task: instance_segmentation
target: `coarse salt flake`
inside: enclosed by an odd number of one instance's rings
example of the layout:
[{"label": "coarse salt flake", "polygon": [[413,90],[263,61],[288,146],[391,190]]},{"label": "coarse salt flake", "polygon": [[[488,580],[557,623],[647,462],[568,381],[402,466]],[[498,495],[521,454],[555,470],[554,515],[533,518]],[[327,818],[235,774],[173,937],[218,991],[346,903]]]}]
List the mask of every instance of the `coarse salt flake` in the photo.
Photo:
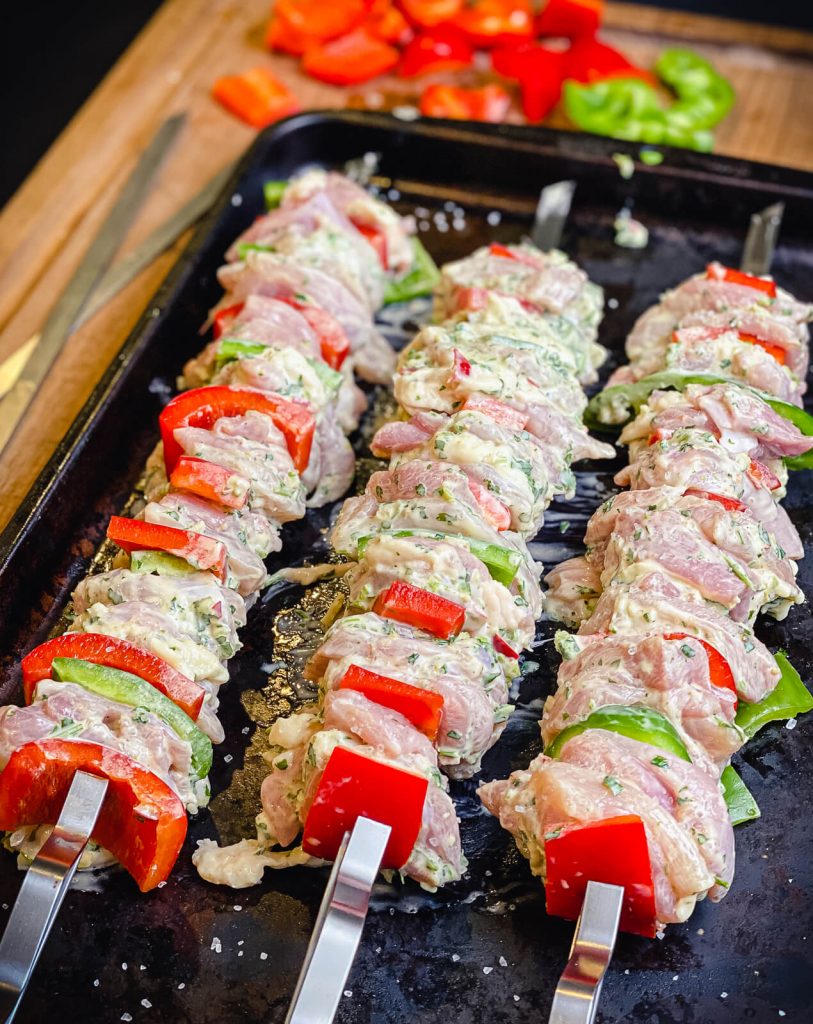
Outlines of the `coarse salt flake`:
[{"label": "coarse salt flake", "polygon": [[268,956],[269,955],[265,952],[261,952],[260,957],[261,960],[267,960]]},{"label": "coarse salt flake", "polygon": [[99,979],[95,979],[93,982],[93,986],[95,987],[99,987],[100,982]]},{"label": "coarse salt flake", "polygon": [[489,975],[493,970],[493,967],[487,966],[488,967],[483,967],[482,970],[485,975]]},{"label": "coarse salt flake", "polygon": [[133,1020],[132,1015],[126,1012],[121,1015],[120,1020],[128,1024]]},{"label": "coarse salt flake", "polygon": [[141,1005],[146,1009],[152,1008],[152,1004],[150,1000],[146,997],[141,1000]]},{"label": "coarse salt flake", "polygon": [[351,998],[353,993],[352,994],[352,990],[344,990],[344,993],[343,993],[346,998]]},{"label": "coarse salt flake", "polygon": [[505,967],[509,964],[504,956],[500,956],[499,959],[499,963],[501,967]]},{"label": "coarse salt flake", "polygon": [[242,905],[234,905],[232,909],[236,912],[240,912],[242,909]]},{"label": "coarse salt flake", "polygon": [[224,763],[230,763],[233,759],[233,755],[229,754],[228,754],[223,757]]},{"label": "coarse salt flake", "polygon": [[210,949],[219,954],[222,950],[222,945],[221,940],[217,937],[213,937]]},{"label": "coarse salt flake", "polygon": [[457,962],[460,960],[460,956],[457,953],[453,954],[451,958],[453,962]]}]

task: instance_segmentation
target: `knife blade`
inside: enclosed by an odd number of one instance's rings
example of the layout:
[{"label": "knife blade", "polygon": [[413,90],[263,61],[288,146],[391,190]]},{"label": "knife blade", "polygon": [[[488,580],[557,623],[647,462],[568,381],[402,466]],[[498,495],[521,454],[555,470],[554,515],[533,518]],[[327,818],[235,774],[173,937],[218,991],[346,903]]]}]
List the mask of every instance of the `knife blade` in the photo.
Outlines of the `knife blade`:
[{"label": "knife blade", "polygon": [[769,274],[780,230],[785,207],[783,202],[777,202],[756,213],[752,214],[739,268],[746,273],[759,276]]},{"label": "knife blade", "polygon": [[163,159],[176,138],[186,118],[185,114],[174,115],[163,122],[127,180],[120,194],[63,292],[52,309],[42,330],[39,341],[34,347],[13,386],[0,403],[0,452],[12,436],[85,305],[102,272],[109,266],[136,214],[144,202]]}]

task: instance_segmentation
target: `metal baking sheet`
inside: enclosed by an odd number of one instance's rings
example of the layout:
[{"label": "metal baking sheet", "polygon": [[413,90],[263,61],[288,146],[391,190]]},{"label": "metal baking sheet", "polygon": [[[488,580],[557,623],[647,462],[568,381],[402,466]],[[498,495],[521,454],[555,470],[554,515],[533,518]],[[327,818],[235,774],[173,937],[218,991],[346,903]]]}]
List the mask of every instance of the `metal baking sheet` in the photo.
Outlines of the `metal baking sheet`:
[{"label": "metal baking sheet", "polygon": [[[780,283],[804,299],[813,300],[813,177],[796,171],[673,150],[655,167],[638,164],[631,180],[622,179],[613,154],[638,155],[638,147],[593,137],[511,127],[477,129],[445,122],[404,123],[382,115],[349,112],[300,115],[259,137],[17,514],[0,539],[0,700],[19,699],[18,658],[51,632],[104,534],[107,517],[126,503],[157,434],[157,415],[183,362],[205,344],[198,329],[219,293],[214,274],[230,241],[262,210],[262,180],[283,177],[312,164],[338,168],[369,151],[380,154],[376,184],[401,213],[417,213],[422,238],[438,261],[464,255],[486,240],[513,241],[528,231],[540,186],[567,177],[579,183],[562,246],[606,291],[608,307],[600,339],[614,351],[603,377],[619,357],[626,330],[659,293],[716,258],[736,265],[751,213],[781,199],[787,211],[773,269]],[[84,876],[69,895],[17,1020],[26,1024],[58,1015],[68,1021],[275,1022],[284,1018],[326,878],[325,871],[302,869],[267,874],[261,886],[236,892],[201,882],[189,861],[198,838],[251,835],[264,727],[304,695],[296,685],[297,642],[313,640],[313,624],[330,599],[329,587],[305,592],[289,586],[272,588],[252,611],[221,705],[228,740],[215,751],[212,807],[190,822],[189,838],[169,883],[144,897],[123,872]],[[801,720],[795,730],[769,725],[735,761],[762,808],[761,820],[737,830],[737,879],[722,905],[701,905],[687,924],[670,928],[662,942],[622,936],[604,989],[599,1022],[810,1021],[809,980],[813,971],[813,786],[809,761],[813,721]],[[543,892],[505,832],[479,808],[472,783],[453,783],[470,870],[465,880],[431,896],[411,884],[378,886],[362,946],[338,1013],[343,1024],[425,1022],[535,1022],[544,1019],[573,933],[571,924],[545,916]],[[526,658],[518,711],[484,765],[483,778],[503,776],[538,753],[540,704],[554,686],[553,624],[542,622],[535,651]],[[586,520],[611,487],[612,467],[581,466],[575,500],[554,503],[533,553],[549,565],[577,553]],[[813,624],[807,604],[758,632],[773,647],[783,646],[805,679],[813,680]],[[285,549],[268,566],[322,557],[329,508],[285,528]],[[808,472],[791,481],[786,505],[810,554],[813,490]],[[625,204],[650,230],[649,246],[640,252],[616,247],[612,221]],[[407,311],[385,313],[385,327],[395,342],[404,343],[427,308],[420,302]],[[21,882],[12,856],[0,856],[0,926]],[[801,562],[801,585],[813,595],[813,560]]]}]

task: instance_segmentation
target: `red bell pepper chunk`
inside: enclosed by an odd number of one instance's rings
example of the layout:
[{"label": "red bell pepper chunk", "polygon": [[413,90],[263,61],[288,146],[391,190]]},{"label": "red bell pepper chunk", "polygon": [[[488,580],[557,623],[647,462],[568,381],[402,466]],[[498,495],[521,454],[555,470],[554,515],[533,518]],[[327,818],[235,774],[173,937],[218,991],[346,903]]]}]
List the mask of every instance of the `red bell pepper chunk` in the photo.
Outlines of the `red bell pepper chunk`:
[{"label": "red bell pepper chunk", "polygon": [[455,21],[475,46],[486,48],[517,38],[531,38],[534,30],[532,4],[527,0],[469,0]]},{"label": "red bell pepper chunk", "polygon": [[[706,652],[709,665],[709,678],[713,685],[732,691],[736,696],[737,692],[733,673],[728,662],[718,650],[704,640],[686,633],[671,633],[663,635],[665,640],[677,640],[690,639],[700,644]],[[737,702],[735,698],[734,706],[736,710]]]},{"label": "red bell pepper chunk", "polygon": [[563,66],[564,78],[571,79],[584,83],[589,83],[612,77],[637,77],[653,85],[657,84],[655,77],[649,72],[634,65],[618,50],[593,38],[585,38],[577,39],[563,55]]},{"label": "red bell pepper chunk", "polygon": [[379,229],[371,225],[354,221],[351,217],[351,221],[356,229],[363,236],[370,246],[374,249],[383,268],[387,270],[388,262],[387,242],[385,234]]},{"label": "red bell pepper chunk", "polygon": [[492,54],[492,65],[498,73],[520,82],[523,112],[529,121],[536,122],[543,120],[560,100],[564,77],[564,56],[562,52],[549,49],[531,40],[525,40],[495,49]]},{"label": "red bell pepper chunk", "polygon": [[226,467],[198,458],[184,455],[180,457],[170,477],[170,483],[175,489],[195,494],[213,502],[232,508],[239,509],[244,507],[248,499],[249,481]]},{"label": "red bell pepper chunk", "polygon": [[510,97],[504,88],[495,84],[469,89],[456,86],[436,84],[426,88],[420,99],[420,109],[423,116],[461,120],[472,120],[496,123],[503,121],[510,107]]},{"label": "red bell pepper chunk", "polygon": [[520,653],[514,650],[503,638],[500,634],[495,634],[493,638],[493,646],[497,653],[504,655],[506,657],[518,660],[520,656]]},{"label": "red bell pepper chunk", "polygon": [[351,689],[361,693],[372,701],[400,713],[431,740],[436,739],[440,725],[444,701],[441,695],[374,672],[352,664],[343,677],[339,685],[339,689]]},{"label": "red bell pepper chunk", "polygon": [[392,831],[382,862],[382,867],[400,870],[409,860],[421,827],[428,780],[424,777],[362,755],[339,745],[332,752],[320,780],[315,797],[307,815],[303,832],[302,847],[306,853],[326,860],[335,859],[344,834],[352,829],[358,817],[363,816],[391,827]]},{"label": "red bell pepper chunk", "polygon": [[498,531],[504,531],[510,528],[511,521],[511,514],[509,509],[501,502],[485,487],[479,481],[469,478],[469,487],[483,513],[485,520]]},{"label": "red bell pepper chunk", "polygon": [[722,505],[726,510],[740,512],[747,511],[748,506],[737,499],[721,495],[708,491],[695,488],[689,488],[683,493],[688,496],[694,496],[715,501]]},{"label": "red bell pepper chunk", "polygon": [[45,739],[16,748],[0,776],[0,830],[11,831],[24,827],[56,823],[76,771],[80,770],[108,779],[108,788],[92,838],[116,857],[135,880],[142,892],[148,892],[167,879],[181,849],[187,830],[187,818],[182,802],[164,781],[125,754],[99,744],[82,740]]},{"label": "red bell pepper chunk", "polygon": [[203,571],[211,571],[221,579],[225,579],[227,554],[224,544],[205,535],[182,529],[112,515],[107,532],[107,537],[125,551],[152,550],[163,551],[188,561],[192,566]]},{"label": "red bell pepper chunk", "polygon": [[320,345],[321,358],[332,368],[338,371],[350,351],[350,342],[343,328],[337,319],[325,310],[318,306],[302,302],[292,297],[279,298],[300,312],[316,335]]},{"label": "red bell pepper chunk", "polygon": [[300,474],[307,467],[315,428],[315,419],[308,406],[267,393],[224,386],[208,386],[181,393],[167,404],[159,417],[166,469],[170,477],[178,459],[185,453],[173,433],[183,427],[196,427],[210,429],[221,417],[237,417],[252,410],[269,416],[284,436],[295,467]]},{"label": "red bell pepper chunk", "polygon": [[755,486],[761,486],[771,491],[773,491],[781,487],[781,482],[777,476],[767,466],[760,462],[752,459],[748,468],[745,473]]},{"label": "red bell pepper chunk", "polygon": [[442,24],[455,21],[464,5],[465,0],[400,0],[400,6],[404,13],[411,23],[421,28],[433,28]]},{"label": "red bell pepper chunk", "polygon": [[398,72],[401,77],[410,78],[429,73],[458,71],[468,67],[473,63],[474,52],[464,33],[454,25],[445,24],[415,36],[406,47],[402,54]]},{"label": "red bell pepper chunk", "polygon": [[483,395],[475,394],[467,397],[462,408],[466,410],[479,412],[489,417],[499,424],[515,431],[523,430],[527,426],[528,415],[500,401]]},{"label": "red bell pepper chunk", "polygon": [[263,128],[280,119],[299,110],[300,105],[294,94],[266,68],[258,67],[237,75],[220,77],[213,86],[213,95],[224,107],[250,125],[257,128]]},{"label": "red bell pepper chunk", "polygon": [[546,877],[545,882],[547,912],[571,920],[578,919],[588,881],[593,881],[623,886],[625,890],[620,921],[621,930],[651,938],[656,935],[656,914],[651,864],[644,824],[637,815],[623,815],[584,824],[565,824],[550,831],[545,840]]},{"label": "red bell pepper chunk", "polygon": [[491,243],[489,247],[489,253],[493,256],[514,260],[515,259],[515,255],[509,247],[500,243]]},{"label": "red bell pepper chunk", "polygon": [[662,441],[668,440],[673,435],[674,431],[657,428],[650,436],[647,442],[648,446],[652,446]]},{"label": "red bell pepper chunk", "polygon": [[198,718],[205,696],[203,688],[171,666],[161,658],[125,640],[94,633],[67,633],[54,638],[35,648],[21,662],[24,696],[27,704],[31,704],[38,681],[51,678],[52,664],[55,658],[71,657],[131,673],[149,683],[170,699],[194,720]]},{"label": "red bell pepper chunk", "polygon": [[313,44],[315,40],[313,36],[295,28],[275,10],[274,10],[267,25],[264,37],[264,44],[268,50],[275,50],[297,56],[301,56],[309,46]]},{"label": "red bell pepper chunk", "polygon": [[465,621],[465,608],[441,596],[419,588],[403,581],[396,581],[385,591],[379,594],[374,605],[374,612],[383,617],[389,618],[428,632],[441,639],[446,639],[459,633]]},{"label": "red bell pepper chunk", "polygon": [[363,0],[339,0],[339,2],[327,3],[323,0],[276,0],[274,7],[274,14],[281,18],[295,31],[318,40],[328,40],[345,34],[361,22],[366,13],[366,5]]},{"label": "red bell pepper chunk", "polygon": [[389,0],[373,0],[372,4],[367,4],[368,9],[364,24],[370,33],[377,38],[394,45],[402,45],[410,39],[412,32],[411,26],[402,12]]},{"label": "red bell pepper chunk", "polygon": [[603,12],[603,0],[546,0],[542,11],[537,15],[535,23],[535,33],[540,36],[545,36],[575,39],[595,36],[600,24]]},{"label": "red bell pepper chunk", "polygon": [[787,353],[783,347],[777,344],[771,343],[759,338],[754,335],[743,332],[738,332],[740,340],[757,346],[763,349],[766,353],[770,355],[781,365],[785,365]]},{"label": "red bell pepper chunk", "polygon": [[399,58],[399,51],[370,33],[365,26],[361,26],[338,38],[314,44],[305,50],[301,68],[314,78],[340,86],[361,83],[385,73],[395,67]]},{"label": "red bell pepper chunk", "polygon": [[233,324],[243,309],[245,304],[241,302],[220,309],[215,315],[213,321],[213,338],[217,340],[230,331]]},{"label": "red bell pepper chunk", "polygon": [[451,380],[457,380],[470,376],[471,372],[471,363],[456,347],[453,351],[453,367],[451,375]]},{"label": "red bell pepper chunk", "polygon": [[776,297],[777,291],[775,282],[714,263],[707,265],[707,279],[727,282],[744,286],[763,292],[772,298]]}]

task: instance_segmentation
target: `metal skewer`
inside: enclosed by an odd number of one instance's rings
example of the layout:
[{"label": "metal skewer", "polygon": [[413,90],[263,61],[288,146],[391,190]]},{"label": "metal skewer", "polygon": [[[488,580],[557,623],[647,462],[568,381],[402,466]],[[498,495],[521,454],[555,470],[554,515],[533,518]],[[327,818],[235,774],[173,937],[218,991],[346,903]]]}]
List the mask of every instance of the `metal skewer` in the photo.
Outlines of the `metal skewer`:
[{"label": "metal skewer", "polygon": [[372,891],[391,833],[390,827],[360,816],[351,833],[346,833],[333,866],[319,911],[285,1024],[330,1024],[333,1020],[360,941]]},{"label": "metal skewer", "polygon": [[107,780],[77,770],[55,828],[28,869],[0,942],[0,1021],[10,1024],[15,1015],[98,817],[108,786]]},{"label": "metal skewer", "polygon": [[774,255],[785,207],[781,201],[767,207],[761,211],[752,215],[739,267],[743,272],[755,275],[764,275],[769,273]]},{"label": "metal skewer", "polygon": [[557,248],[560,244],[565,225],[569,215],[577,183],[571,180],[562,180],[546,186],[541,190],[530,234],[530,241],[544,252]]}]

